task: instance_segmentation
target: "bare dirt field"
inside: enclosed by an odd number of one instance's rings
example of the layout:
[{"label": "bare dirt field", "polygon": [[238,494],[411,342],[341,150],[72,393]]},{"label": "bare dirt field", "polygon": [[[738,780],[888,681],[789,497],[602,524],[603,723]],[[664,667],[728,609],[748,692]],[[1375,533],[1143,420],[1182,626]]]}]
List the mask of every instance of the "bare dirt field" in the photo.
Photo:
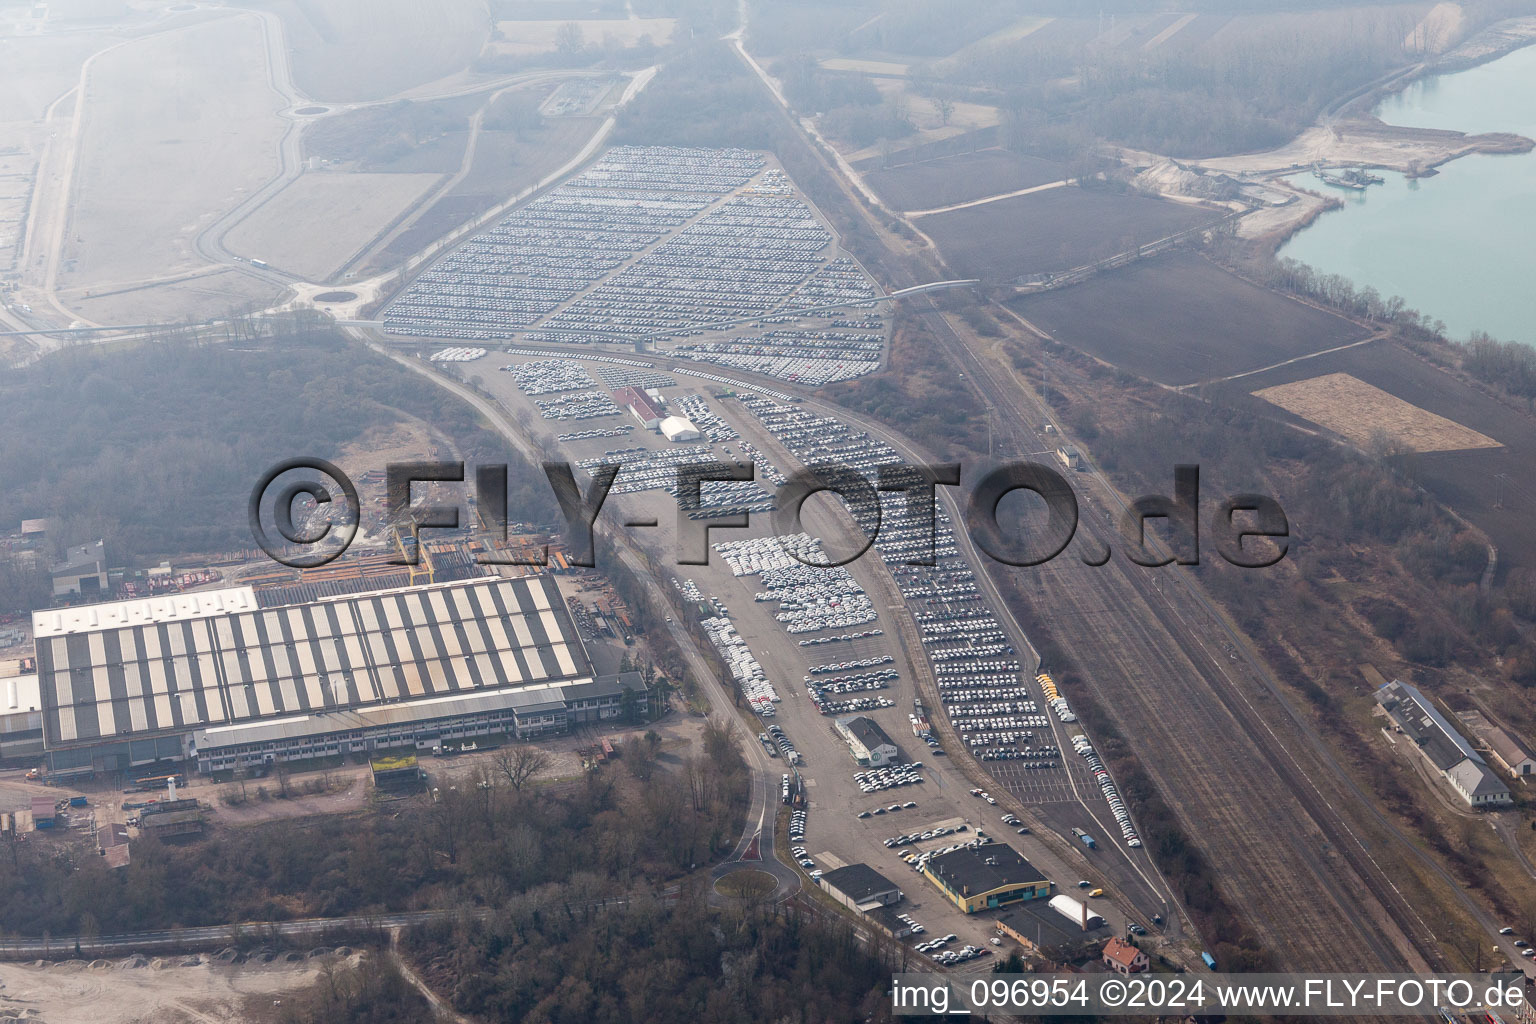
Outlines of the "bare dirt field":
[{"label": "bare dirt field", "polygon": [[1499,443],[1499,447],[1411,454],[1397,457],[1414,480],[1489,535],[1499,552],[1499,574],[1518,567],[1536,567],[1536,528],[1528,511],[1536,501],[1536,421],[1526,410],[1510,406],[1479,389],[1466,384],[1413,353],[1393,344],[1374,342],[1213,387],[1241,407],[1284,422],[1300,422],[1295,416],[1247,393],[1331,373],[1346,373],[1421,409],[1461,424]]},{"label": "bare dirt field", "polygon": [[305,173],[235,227],[224,240],[230,250],[247,258],[258,258],[306,280],[326,280],[395,218],[405,213],[439,178],[431,174],[320,173]]},{"label": "bare dirt field", "polygon": [[1099,275],[1082,284],[1013,300],[1009,306],[1061,341],[1129,371],[1166,384],[1180,385],[1262,368],[1290,358],[1363,339],[1368,333],[1349,321],[1249,283],[1194,254],[1174,252]]},{"label": "bare dirt field", "polygon": [[909,65],[890,61],[839,57],[822,59],[819,63],[822,68],[833,71],[853,71],[876,76],[905,77],[909,69]]},{"label": "bare dirt field", "polygon": [[384,99],[464,70],[475,60],[490,37],[491,24],[485,4],[476,0],[281,0],[263,7],[279,14],[291,55],[293,79],[298,88],[315,101],[352,102]]},{"label": "bare dirt field", "polygon": [[828,40],[847,34],[879,13],[876,8],[846,3],[765,2],[752,4],[746,40],[752,53],[766,57],[815,50],[826,45]]},{"label": "bare dirt field", "polygon": [[197,268],[201,263],[192,246],[197,232],[277,173],[276,147],[283,130],[275,112],[284,104],[268,83],[263,33],[258,18],[237,14],[144,39],[106,53],[93,66],[87,79],[83,126],[60,282],[67,287],[106,287]]},{"label": "bare dirt field", "polygon": [[371,256],[359,273],[374,273],[395,266],[469,220],[542,179],[571,159],[590,140],[600,123],[595,117],[548,118],[541,129],[530,133],[482,131],[477,141],[474,159],[466,175],[448,193],[419,214],[381,250]]},{"label": "bare dirt field", "polygon": [[66,304],[86,318],[101,324],[138,324],[171,322],[194,314],[200,319],[237,311],[266,308],[280,299],[285,290],[235,270],[225,270],[186,278],[178,281],[122,290],[102,290],[61,293]]},{"label": "bare dirt field", "polygon": [[1045,159],[991,149],[978,152],[865,172],[864,178],[892,208],[900,210],[930,209],[1006,193],[1063,179],[1068,175],[1063,165]]},{"label": "bare dirt field", "polygon": [[1411,404],[1346,373],[1334,373],[1254,391],[1257,396],[1365,447],[1383,435],[1407,450],[1419,453],[1497,447],[1500,443],[1476,431]]},{"label": "bare dirt field", "polygon": [[119,40],[105,33],[91,32],[72,32],[65,34],[29,36],[22,38],[7,38],[0,34],[0,66],[6,70],[0,78],[0,126],[12,122],[30,122],[41,118],[47,106],[77,82],[81,65],[89,55]]},{"label": "bare dirt field", "polygon": [[558,47],[558,34],[562,25],[575,24],[584,43],[631,47],[648,38],[653,44],[663,45],[671,39],[677,25],[674,18],[635,18],[631,19],[498,21],[492,39],[486,48],[487,54],[525,56],[554,52]]},{"label": "bare dirt field", "polygon": [[1218,215],[1209,209],[1145,197],[1067,187],[923,218],[920,226],[938,246],[948,264],[960,274],[1003,283],[1027,275],[1071,269],[1215,220]]},{"label": "bare dirt field", "polygon": [[0,968],[5,990],[0,997],[0,1013],[14,1014],[16,1020],[52,1024],[166,1024],[185,1021],[203,1024],[244,1024],[272,1019],[273,1001],[316,984],[321,976],[320,961],[237,965],[212,963],[182,967],[182,958],[149,958],[140,967],[124,967],[125,958],[94,962],[96,967],[79,960],[53,964],[7,964]]},{"label": "bare dirt field", "polygon": [[393,239],[369,261],[362,271],[364,275],[381,272],[392,266],[399,265],[413,254],[424,249],[438,239],[496,204],[500,198],[491,194],[448,195],[424,210],[411,225]]}]

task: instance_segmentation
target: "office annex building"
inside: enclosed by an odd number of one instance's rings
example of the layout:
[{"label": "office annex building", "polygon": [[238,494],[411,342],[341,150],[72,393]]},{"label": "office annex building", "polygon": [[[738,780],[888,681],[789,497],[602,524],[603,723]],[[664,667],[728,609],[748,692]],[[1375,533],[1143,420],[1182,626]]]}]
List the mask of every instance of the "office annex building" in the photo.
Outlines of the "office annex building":
[{"label": "office annex building", "polygon": [[52,775],[124,770],[163,759],[195,759],[201,771],[407,746],[426,747],[443,739],[502,733],[523,738],[562,730],[577,722],[615,718],[646,703],[639,674],[594,678],[585,650],[551,577],[494,578],[356,594],[281,607],[262,607],[249,587],[37,612],[34,625],[47,769]]}]

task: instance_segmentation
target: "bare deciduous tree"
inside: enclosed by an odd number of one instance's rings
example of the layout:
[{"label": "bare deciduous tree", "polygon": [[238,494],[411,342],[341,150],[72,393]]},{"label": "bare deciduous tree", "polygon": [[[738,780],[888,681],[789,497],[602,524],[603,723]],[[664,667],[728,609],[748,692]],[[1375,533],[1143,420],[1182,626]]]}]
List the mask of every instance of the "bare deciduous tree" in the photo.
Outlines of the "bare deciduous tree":
[{"label": "bare deciduous tree", "polygon": [[496,754],[494,761],[495,768],[503,775],[515,791],[520,793],[534,779],[550,767],[551,759],[547,752],[530,746],[519,746],[508,750],[504,750]]}]

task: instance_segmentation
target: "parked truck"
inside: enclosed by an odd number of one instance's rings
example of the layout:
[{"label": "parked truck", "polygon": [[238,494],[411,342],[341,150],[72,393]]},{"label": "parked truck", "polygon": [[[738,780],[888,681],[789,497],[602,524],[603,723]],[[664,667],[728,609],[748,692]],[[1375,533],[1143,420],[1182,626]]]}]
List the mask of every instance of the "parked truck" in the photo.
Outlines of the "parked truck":
[{"label": "parked truck", "polygon": [[1097,845],[1094,838],[1083,830],[1079,828],[1072,828],[1071,832],[1076,837],[1089,849],[1096,849]]}]

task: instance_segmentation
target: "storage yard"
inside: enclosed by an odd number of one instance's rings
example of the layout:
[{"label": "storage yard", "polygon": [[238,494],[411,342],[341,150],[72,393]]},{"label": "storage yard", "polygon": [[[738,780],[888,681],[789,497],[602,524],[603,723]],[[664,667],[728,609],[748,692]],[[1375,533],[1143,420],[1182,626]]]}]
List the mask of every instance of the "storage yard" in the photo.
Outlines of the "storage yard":
[{"label": "storage yard", "polygon": [[[879,465],[902,461],[890,446],[840,421],[742,385],[732,397],[661,364],[631,370],[675,382],[655,389],[667,412],[684,411],[710,424],[716,438],[680,445],[637,423],[621,448],[601,437],[565,440],[560,449],[588,473],[603,461],[623,465],[602,516],[620,522],[658,521],[655,527],[629,532],[670,569],[683,608],[697,609],[699,636],[716,652],[755,718],[763,747],[785,770],[781,796],[799,808],[783,836],[793,858],[810,876],[858,862],[898,880],[924,854],[1007,840],[1059,884],[1086,873],[1063,857],[1063,841],[1091,860],[1095,884],[1111,886],[1127,903],[1101,906],[1123,934],[1126,910],[1142,923],[1169,912],[1131,814],[1063,696],[1036,679],[1039,659],[1000,623],[971,566],[961,554],[946,517],[934,541],[935,566],[907,565],[925,554],[925,533],[909,520],[901,493],[882,494],[882,525],[873,551],[838,570],[808,567],[860,544],[855,523],[873,510],[807,502],[800,536],[773,537],[766,515],[754,515],[749,529],[712,530],[710,566],[676,565],[675,467],[699,460],[755,460],[758,482],[815,462],[837,461],[872,477]],[[519,364],[509,373],[480,372],[506,356],[495,353],[467,366],[513,414],[539,408],[517,381],[590,390],[614,357],[567,348],[560,367],[548,359]],[[935,932],[944,929],[985,947],[996,923],[986,913],[967,916],[927,883],[910,876],[903,910]],[[897,752],[888,766],[864,753],[866,768],[841,723],[867,717]],[[1007,792],[1062,838],[1048,844],[996,802]],[[994,794],[976,796],[965,772],[967,761],[992,773]],[[710,486],[753,488],[771,508],[772,491],[753,483],[705,484],[706,504],[731,505],[708,496]],[[956,724],[962,744],[942,743],[933,722],[941,715]],[[893,815],[903,820],[901,843],[881,819]],[[558,427],[532,418],[532,432],[547,437]],[[594,424],[637,418],[622,411]],[[1074,828],[1098,840],[1092,847],[1072,834]]]},{"label": "storage yard", "polygon": [[383,313],[385,330],[394,335],[474,340],[651,345],[677,357],[741,368],[811,386],[857,377],[880,367],[887,325],[874,306],[877,289],[852,260],[838,252],[832,234],[779,170],[758,153],[619,146],[574,178],[524,205],[425,270]]},{"label": "storage yard", "polygon": [[565,729],[574,721],[611,716],[640,684],[635,674],[595,678],[582,641],[551,576],[514,578],[484,577],[456,583],[364,593],[287,606],[263,604],[250,586],[41,612],[34,619],[47,771],[54,776],[122,771],[162,761],[195,761],[203,772],[433,742],[442,736],[508,734],[527,737]]}]

